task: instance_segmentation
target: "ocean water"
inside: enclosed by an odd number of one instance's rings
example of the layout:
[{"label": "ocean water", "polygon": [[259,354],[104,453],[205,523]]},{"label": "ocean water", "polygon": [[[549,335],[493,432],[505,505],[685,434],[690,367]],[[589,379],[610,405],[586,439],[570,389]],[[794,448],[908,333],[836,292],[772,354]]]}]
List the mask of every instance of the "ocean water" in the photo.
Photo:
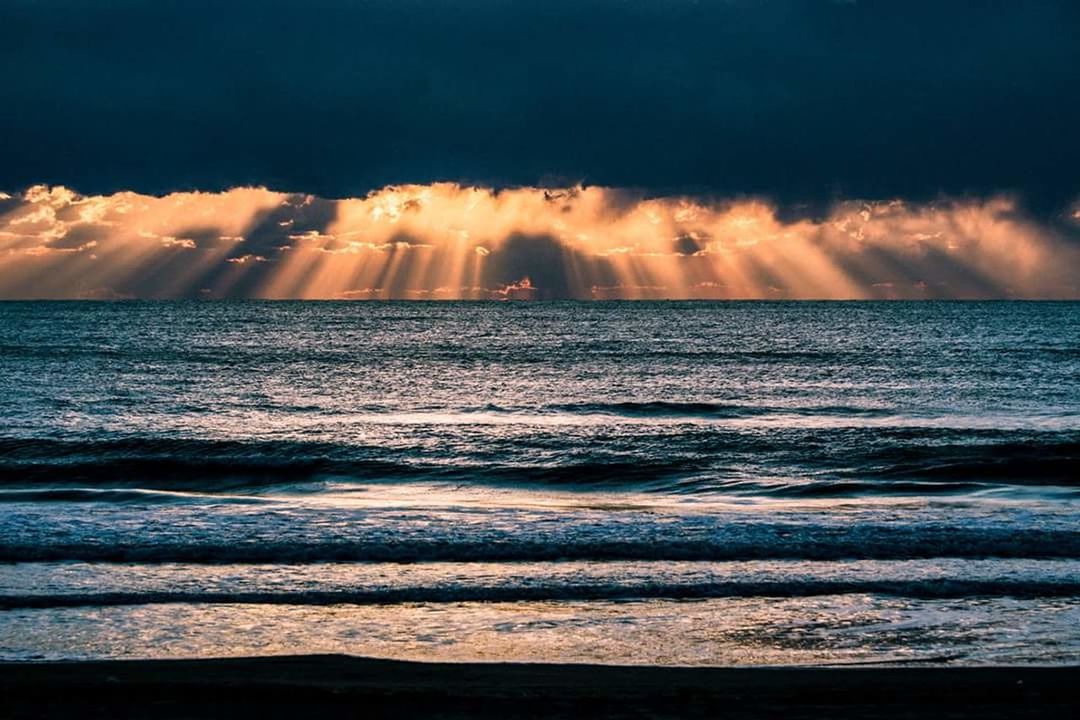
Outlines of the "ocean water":
[{"label": "ocean water", "polygon": [[721,665],[909,662],[967,664],[1080,662],[1080,303],[305,303],[25,303],[0,303],[0,659],[175,657],[322,652],[433,660],[502,660]]}]

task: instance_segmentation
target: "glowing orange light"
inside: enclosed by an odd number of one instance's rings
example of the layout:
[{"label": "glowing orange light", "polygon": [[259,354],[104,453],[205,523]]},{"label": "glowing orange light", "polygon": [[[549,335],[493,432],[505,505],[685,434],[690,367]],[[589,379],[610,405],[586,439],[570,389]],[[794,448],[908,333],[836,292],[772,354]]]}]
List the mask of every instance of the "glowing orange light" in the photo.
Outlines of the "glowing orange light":
[{"label": "glowing orange light", "polygon": [[444,183],[389,187],[362,198],[331,200],[241,187],[222,193],[178,193],[158,198],[127,192],[106,196],[82,196],[64,187],[34,186],[18,196],[0,196],[0,297],[232,296],[279,298],[338,298],[537,299],[561,297],[608,299],[683,298],[1080,297],[1080,252],[1048,227],[1021,217],[1009,197],[915,205],[900,201],[839,203],[821,220],[782,221],[769,203],[759,199],[708,202],[690,197],[646,198],[622,190],[593,187],[494,190]]}]

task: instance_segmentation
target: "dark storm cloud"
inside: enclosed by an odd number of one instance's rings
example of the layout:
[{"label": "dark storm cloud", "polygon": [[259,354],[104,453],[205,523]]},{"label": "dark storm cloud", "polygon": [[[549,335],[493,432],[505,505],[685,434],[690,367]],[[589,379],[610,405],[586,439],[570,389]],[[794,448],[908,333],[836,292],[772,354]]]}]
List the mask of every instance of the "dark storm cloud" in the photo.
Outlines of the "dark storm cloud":
[{"label": "dark storm cloud", "polygon": [[720,195],[767,195],[809,216],[837,197],[923,198],[1014,190],[1039,212],[1058,211],[1080,191],[1080,98],[1080,4],[1073,2],[830,2],[635,0],[550,0],[546,2],[396,0],[350,1],[9,0],[0,5],[0,61],[4,107],[0,117],[0,187],[14,191],[35,182],[62,183],[90,194],[125,189],[149,192],[259,184],[333,197],[355,195],[392,183],[449,180],[498,185],[587,183],[641,188],[650,194],[681,190]]}]

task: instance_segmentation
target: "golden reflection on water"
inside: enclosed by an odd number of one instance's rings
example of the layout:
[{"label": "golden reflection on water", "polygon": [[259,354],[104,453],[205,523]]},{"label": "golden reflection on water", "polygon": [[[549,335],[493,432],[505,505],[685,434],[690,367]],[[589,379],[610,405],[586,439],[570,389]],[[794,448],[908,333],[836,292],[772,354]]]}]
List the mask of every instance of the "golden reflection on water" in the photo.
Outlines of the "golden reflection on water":
[{"label": "golden reflection on water", "polygon": [[[8,607],[0,624],[0,659],[115,657],[203,657],[282,654],[335,653],[426,661],[511,661],[686,665],[775,665],[958,659],[967,664],[1076,661],[1080,638],[1080,600],[1075,595],[1031,598],[962,593],[952,599],[870,593],[870,588],[886,586],[941,587],[966,582],[1063,583],[1076,576],[1076,560],[936,559],[891,561],[823,561],[777,560],[718,562],[655,561],[354,563],[192,565],[183,563],[128,564],[32,563],[0,570],[0,583],[14,596],[82,597],[85,592],[114,598],[99,606],[88,600],[74,607]],[[506,599],[497,593],[507,591],[516,598],[531,590],[569,592],[592,587],[620,587],[619,599]],[[677,600],[679,588],[728,588],[734,595]],[[855,584],[843,594],[802,593],[792,589],[825,582]],[[659,583],[668,594],[653,600],[642,597]],[[125,595],[138,596],[133,604],[116,604]],[[771,594],[762,583],[788,589]],[[473,590],[471,598],[453,594]]]},{"label": "golden reflection on water", "polygon": [[[511,661],[683,665],[785,665],[903,661],[983,664],[1075,662],[1077,604],[1075,599],[1028,601],[1004,598],[927,601],[857,595],[804,598],[729,598],[697,601],[549,602],[302,606],[274,605],[148,605],[136,607],[9,611],[0,631],[6,657],[206,657],[310,653],[335,653],[426,661]],[[1010,617],[1010,627],[1003,627],[1000,617]]]}]

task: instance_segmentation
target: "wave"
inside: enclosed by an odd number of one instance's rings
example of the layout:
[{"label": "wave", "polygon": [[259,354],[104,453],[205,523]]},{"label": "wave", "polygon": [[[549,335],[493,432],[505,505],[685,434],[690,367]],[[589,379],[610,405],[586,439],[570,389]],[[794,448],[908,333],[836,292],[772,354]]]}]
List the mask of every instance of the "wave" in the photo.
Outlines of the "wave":
[{"label": "wave", "polygon": [[0,485],[14,486],[51,484],[116,485],[158,489],[186,489],[213,492],[240,490],[303,482],[329,476],[349,476],[358,478],[426,476],[424,471],[410,472],[410,465],[388,458],[366,457],[364,448],[329,443],[264,441],[225,441],[172,438],[123,438],[106,440],[0,439]]},{"label": "wave", "polygon": [[278,540],[239,536],[234,538],[162,538],[133,541],[122,535],[67,542],[62,539],[23,543],[7,540],[0,542],[0,562],[55,562],[59,561],[217,564],[246,563],[296,564],[322,562],[509,562],[581,560],[618,561],[847,560],[897,560],[950,558],[1080,559],[1080,531],[1029,528],[959,527],[916,525],[896,529],[887,525],[864,525],[852,530],[764,523],[720,528],[709,537],[683,539],[677,530],[664,533],[644,528],[632,536],[571,537],[519,536],[478,533],[472,538],[432,531],[429,538],[403,537],[383,531],[365,538],[343,536]]},{"label": "wave", "polygon": [[626,402],[558,404],[545,407],[543,411],[576,414],[597,414],[640,418],[693,417],[731,419],[759,417],[773,415],[884,417],[894,414],[890,409],[853,406],[774,406],[729,404],[704,402],[648,401]]},{"label": "wave", "polygon": [[743,580],[695,584],[655,582],[633,583],[548,583],[441,586],[420,586],[366,589],[271,591],[174,591],[98,592],[27,595],[0,595],[0,610],[75,607],[97,607],[154,604],[274,604],[303,605],[545,601],[565,600],[702,599],[737,597],[771,597],[782,598],[853,594],[869,594],[924,599],[953,599],[983,597],[1045,598],[1080,596],[1080,579],[1062,579],[1041,581],[998,579],[935,579],[929,580],[867,580],[849,581],[816,579],[747,581]]},{"label": "wave", "polygon": [[898,445],[869,453],[865,462],[875,476],[887,480],[894,478],[944,479],[950,481],[977,480],[1027,483],[1052,482],[1073,486],[1080,483],[1080,442],[1065,442],[1044,443],[1012,442],[973,445],[909,446]]},{"label": "wave", "polygon": [[[52,488],[17,490],[0,490],[0,503],[49,502],[83,502],[157,504],[188,503],[205,504],[207,497],[201,494],[135,488],[129,489],[103,488],[76,488]],[[225,503],[247,504],[265,502],[262,498],[246,496],[214,496],[214,503]]]},{"label": "wave", "polygon": [[114,486],[211,492],[237,492],[328,481],[343,482],[427,481],[431,482],[599,486],[604,485],[634,486],[701,469],[704,464],[692,459],[652,460],[635,459],[586,461],[544,465],[522,465],[472,460],[458,464],[406,459],[376,448],[318,443],[287,442],[143,441],[138,440],[95,443],[69,443],[61,441],[33,441],[31,454],[22,442],[15,452],[5,453],[4,443],[0,440],[0,486],[40,489],[47,485]]},{"label": "wave", "polygon": [[[77,440],[0,438],[0,489],[38,490],[46,494],[0,497],[24,501],[60,499],[53,489],[128,488],[216,493],[243,493],[289,489],[318,491],[324,483],[413,482],[515,486],[559,486],[568,489],[622,489],[681,494],[706,493],[819,497],[871,494],[932,494],[976,492],[994,486],[1037,486],[1080,487],[1080,438],[1075,432],[935,431],[890,428],[811,431],[742,432],[702,428],[660,436],[647,429],[610,440],[597,450],[591,434],[571,435],[559,431],[490,443],[451,437],[439,457],[418,448],[397,449],[349,443],[128,437],[103,440]],[[721,413],[746,411],[707,404],[632,403],[618,411],[649,413]],[[106,496],[72,493],[67,500],[107,500]],[[594,412],[596,406],[574,406],[583,412]],[[537,462],[538,448],[545,449],[543,462]]]}]

